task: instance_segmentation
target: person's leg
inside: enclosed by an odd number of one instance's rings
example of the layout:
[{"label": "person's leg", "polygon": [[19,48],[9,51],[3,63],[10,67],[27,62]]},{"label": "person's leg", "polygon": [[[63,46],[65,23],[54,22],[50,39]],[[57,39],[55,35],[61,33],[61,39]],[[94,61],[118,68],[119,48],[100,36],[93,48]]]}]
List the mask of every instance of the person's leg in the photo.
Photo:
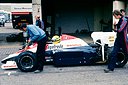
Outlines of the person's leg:
[{"label": "person's leg", "polygon": [[114,47],[114,48],[112,52],[111,53],[110,57],[110,61],[108,65],[108,69],[113,71],[115,67],[117,59],[117,54],[119,50],[119,48],[115,46]]},{"label": "person's leg", "polygon": [[46,39],[43,39],[38,42],[38,43],[36,55],[37,59],[37,70],[38,70],[42,71],[43,69],[44,64],[45,60],[45,51]]},{"label": "person's leg", "polygon": [[120,48],[120,46],[117,40],[116,40],[114,44],[114,46],[113,50],[110,55],[110,60],[108,66],[108,68],[104,70],[107,74],[109,71],[113,71],[115,67],[117,59],[117,53],[119,52]]}]

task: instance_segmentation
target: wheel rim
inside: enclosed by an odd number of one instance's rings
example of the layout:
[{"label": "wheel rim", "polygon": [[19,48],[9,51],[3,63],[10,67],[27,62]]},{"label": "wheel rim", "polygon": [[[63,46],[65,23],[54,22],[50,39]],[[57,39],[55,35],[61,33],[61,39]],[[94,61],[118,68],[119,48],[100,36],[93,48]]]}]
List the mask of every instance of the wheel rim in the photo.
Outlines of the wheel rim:
[{"label": "wheel rim", "polygon": [[23,57],[22,57],[20,61],[20,64],[22,68],[27,69],[32,68],[34,63],[33,59],[29,56],[27,55]]},{"label": "wheel rim", "polygon": [[117,60],[116,65],[118,65],[124,62],[125,61],[125,57],[124,53],[120,52],[119,52],[117,56]]}]

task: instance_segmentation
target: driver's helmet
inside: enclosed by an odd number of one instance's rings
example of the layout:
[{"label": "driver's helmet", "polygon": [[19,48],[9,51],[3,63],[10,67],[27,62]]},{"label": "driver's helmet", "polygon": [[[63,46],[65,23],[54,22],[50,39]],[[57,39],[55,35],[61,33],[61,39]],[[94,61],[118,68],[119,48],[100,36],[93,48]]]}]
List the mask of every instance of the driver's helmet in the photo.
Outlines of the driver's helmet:
[{"label": "driver's helmet", "polygon": [[52,41],[56,44],[60,42],[60,37],[57,35],[56,35],[52,37]]}]

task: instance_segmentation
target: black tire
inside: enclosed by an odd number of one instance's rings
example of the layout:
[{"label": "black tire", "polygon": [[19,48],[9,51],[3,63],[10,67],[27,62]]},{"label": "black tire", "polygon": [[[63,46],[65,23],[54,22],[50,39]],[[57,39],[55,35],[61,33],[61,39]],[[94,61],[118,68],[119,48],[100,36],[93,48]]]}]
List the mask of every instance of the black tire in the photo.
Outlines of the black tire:
[{"label": "black tire", "polygon": [[3,27],[5,27],[5,23],[3,23]]},{"label": "black tire", "polygon": [[31,51],[27,51],[25,52],[24,52],[20,54],[19,55],[16,59],[16,62],[19,69],[24,72],[31,72],[35,70],[37,66],[35,65],[37,65],[37,61],[34,53],[30,52]]},{"label": "black tire", "polygon": [[118,52],[116,65],[117,68],[124,67],[124,66],[127,62],[127,56],[122,52]]},{"label": "black tire", "polygon": [[21,32],[17,34],[17,41],[19,42],[23,42],[24,37],[23,36],[23,32]]},{"label": "black tire", "polygon": [[[125,55],[125,53],[121,50],[120,50],[117,55],[116,68],[120,68],[125,66],[127,62],[127,55]],[[110,54],[113,48],[110,48],[109,50],[108,63],[110,62]]]},{"label": "black tire", "polygon": [[17,36],[16,34],[12,34],[8,36],[7,35],[6,40],[8,42],[16,42]]}]

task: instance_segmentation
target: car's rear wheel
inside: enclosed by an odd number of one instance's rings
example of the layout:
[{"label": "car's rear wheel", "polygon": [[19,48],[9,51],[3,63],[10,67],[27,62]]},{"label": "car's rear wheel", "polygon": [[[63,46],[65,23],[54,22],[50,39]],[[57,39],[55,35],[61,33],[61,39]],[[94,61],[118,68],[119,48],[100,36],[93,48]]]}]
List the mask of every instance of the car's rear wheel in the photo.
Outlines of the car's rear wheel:
[{"label": "car's rear wheel", "polygon": [[[121,50],[120,50],[117,55],[116,67],[118,68],[123,67],[126,65],[127,61],[127,55]],[[109,48],[109,53],[108,62],[109,64],[111,57],[110,59],[110,54],[113,48],[111,48],[110,50]]]},{"label": "car's rear wheel", "polygon": [[31,72],[35,70],[36,69],[36,65],[37,61],[34,54],[31,52],[27,51],[25,52],[24,52],[20,54],[19,55],[16,59],[16,62],[19,69],[24,72]]},{"label": "car's rear wheel", "polygon": [[123,67],[127,62],[127,56],[122,52],[118,52],[116,65],[117,68]]}]

